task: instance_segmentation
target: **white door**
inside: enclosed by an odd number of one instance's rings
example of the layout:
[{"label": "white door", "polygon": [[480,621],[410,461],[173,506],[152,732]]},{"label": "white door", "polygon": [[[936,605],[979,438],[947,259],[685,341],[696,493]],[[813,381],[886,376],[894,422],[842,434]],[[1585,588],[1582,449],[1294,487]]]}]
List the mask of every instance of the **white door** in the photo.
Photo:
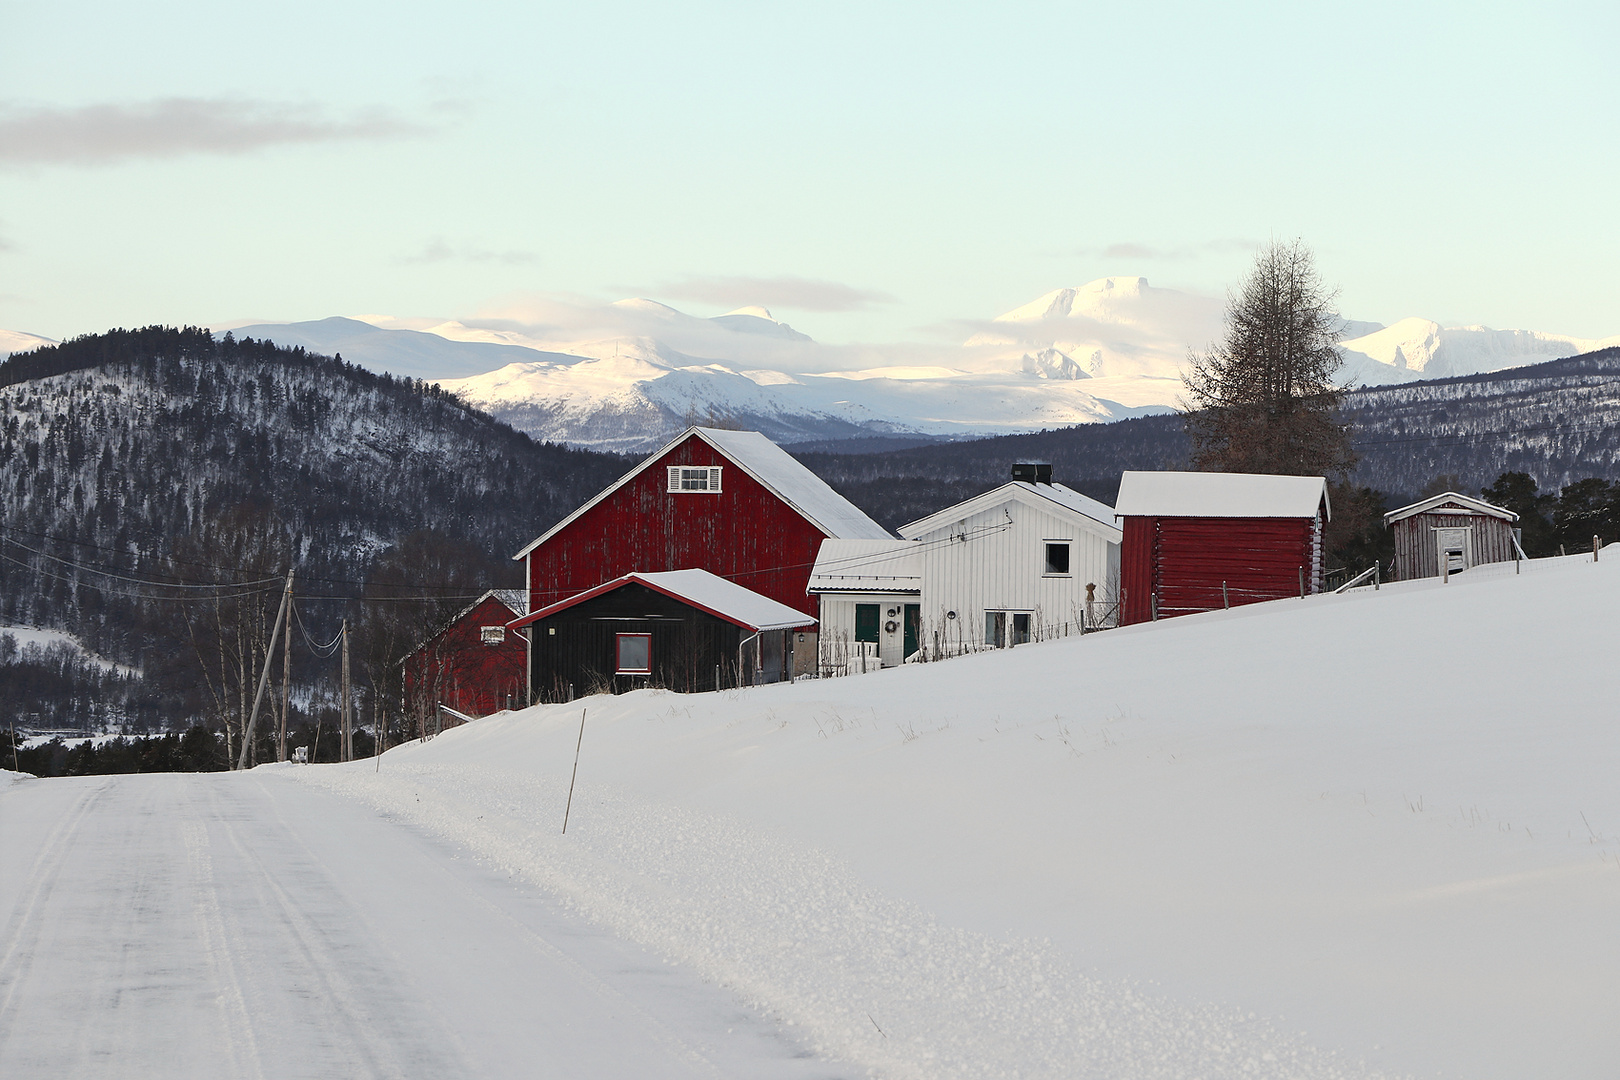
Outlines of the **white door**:
[{"label": "white door", "polygon": [[1472,566],[1472,527],[1456,527],[1454,528],[1436,528],[1435,533],[1441,574],[1457,573]]}]

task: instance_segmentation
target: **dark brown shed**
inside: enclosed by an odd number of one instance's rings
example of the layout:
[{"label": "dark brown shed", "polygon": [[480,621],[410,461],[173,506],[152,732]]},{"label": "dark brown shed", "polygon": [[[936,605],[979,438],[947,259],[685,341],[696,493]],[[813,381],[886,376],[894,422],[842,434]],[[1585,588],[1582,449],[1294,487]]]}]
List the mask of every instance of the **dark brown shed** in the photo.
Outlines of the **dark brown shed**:
[{"label": "dark brown shed", "polygon": [[1396,553],[1390,577],[1397,581],[1440,576],[1461,572],[1474,566],[1523,558],[1515,536],[1516,513],[1472,497],[1448,491],[1387,513],[1384,517],[1385,526],[1392,530]]}]

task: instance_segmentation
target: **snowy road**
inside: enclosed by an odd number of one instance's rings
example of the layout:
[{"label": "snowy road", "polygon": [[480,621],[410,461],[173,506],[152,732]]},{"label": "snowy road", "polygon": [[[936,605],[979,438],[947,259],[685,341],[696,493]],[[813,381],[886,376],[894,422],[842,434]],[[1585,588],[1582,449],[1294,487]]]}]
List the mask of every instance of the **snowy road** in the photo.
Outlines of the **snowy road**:
[{"label": "snowy road", "polygon": [[0,791],[0,1077],[38,1077],[595,1077],[831,1077],[844,1071],[807,1055],[719,989],[583,925],[533,890],[481,868],[440,841],[328,793],[260,772],[255,774],[153,775],[23,781]]}]

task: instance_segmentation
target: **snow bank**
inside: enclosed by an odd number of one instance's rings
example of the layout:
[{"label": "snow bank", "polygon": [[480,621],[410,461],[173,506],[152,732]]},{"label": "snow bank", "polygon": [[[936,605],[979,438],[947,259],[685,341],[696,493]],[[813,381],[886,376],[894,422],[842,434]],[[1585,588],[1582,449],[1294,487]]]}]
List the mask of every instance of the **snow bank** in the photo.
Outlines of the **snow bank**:
[{"label": "snow bank", "polygon": [[[1604,1075],[1620,1046],[1614,917],[1620,897],[1620,752],[1611,671],[1620,565],[1584,556],[1369,591],[1268,604],[854,678],[697,696],[648,692],[500,715],[391,752],[380,763],[283,770],[463,842],[483,859],[534,881],[592,919],[696,969],[798,1028],[806,1044],[894,1077],[1321,1077],[1416,1073],[1492,1077]],[[581,709],[590,709],[567,837],[559,835]]]}]

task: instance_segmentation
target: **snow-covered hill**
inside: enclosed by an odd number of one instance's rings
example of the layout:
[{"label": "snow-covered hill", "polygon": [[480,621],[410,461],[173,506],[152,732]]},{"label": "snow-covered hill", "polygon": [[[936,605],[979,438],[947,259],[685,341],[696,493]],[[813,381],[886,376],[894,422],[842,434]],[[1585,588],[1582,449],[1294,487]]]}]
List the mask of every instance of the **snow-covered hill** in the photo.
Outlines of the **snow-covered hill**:
[{"label": "snow-covered hill", "polygon": [[[1360,1077],[1378,1075],[1605,1078],[1620,1050],[1620,942],[1612,928],[1620,893],[1620,796],[1611,778],[1620,749],[1608,671],[1620,637],[1610,613],[1620,596],[1620,562],[1586,556],[1480,569],[1455,578],[1266,604],[877,674],[700,696],[646,691],[500,715],[388,753],[382,762],[287,771],[458,843],[601,925],[721,984],[796,1029],[807,1046],[890,1077]],[[584,709],[587,713],[568,834],[558,835]]]}]

